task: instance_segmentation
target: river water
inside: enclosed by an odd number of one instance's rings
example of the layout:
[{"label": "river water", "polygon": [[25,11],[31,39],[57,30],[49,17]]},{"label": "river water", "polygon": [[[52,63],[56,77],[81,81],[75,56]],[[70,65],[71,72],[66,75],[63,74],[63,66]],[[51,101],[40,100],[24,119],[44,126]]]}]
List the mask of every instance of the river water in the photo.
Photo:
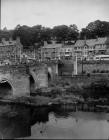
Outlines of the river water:
[{"label": "river water", "polygon": [[8,118],[7,115],[1,115],[0,118],[0,137],[1,139],[5,138],[32,139],[57,139],[61,138],[66,139],[108,139],[109,137],[109,114],[107,113],[99,113],[87,112],[77,111],[75,112],[64,108],[59,108],[51,109],[46,107],[34,108],[28,108],[22,107],[16,106],[18,107],[13,106],[9,107],[9,106],[7,107],[13,109],[14,112],[17,110],[17,115],[15,115],[16,113],[8,113]]}]

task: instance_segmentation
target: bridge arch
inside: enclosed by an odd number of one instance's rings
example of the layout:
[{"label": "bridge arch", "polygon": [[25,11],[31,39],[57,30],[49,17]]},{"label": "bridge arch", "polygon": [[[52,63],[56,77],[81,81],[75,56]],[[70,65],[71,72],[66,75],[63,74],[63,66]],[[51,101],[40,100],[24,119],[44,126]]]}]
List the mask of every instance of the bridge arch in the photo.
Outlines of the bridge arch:
[{"label": "bridge arch", "polygon": [[48,81],[51,81],[51,75],[48,71]]},{"label": "bridge arch", "polygon": [[48,80],[49,82],[52,78],[52,68],[50,67],[48,67]]},{"label": "bridge arch", "polygon": [[13,88],[12,84],[9,80],[5,79],[1,79],[3,80],[0,80],[0,97],[8,96],[9,95],[13,95]]},{"label": "bridge arch", "polygon": [[29,75],[30,87],[30,94],[34,92],[35,90],[35,80],[33,74],[31,74]]}]

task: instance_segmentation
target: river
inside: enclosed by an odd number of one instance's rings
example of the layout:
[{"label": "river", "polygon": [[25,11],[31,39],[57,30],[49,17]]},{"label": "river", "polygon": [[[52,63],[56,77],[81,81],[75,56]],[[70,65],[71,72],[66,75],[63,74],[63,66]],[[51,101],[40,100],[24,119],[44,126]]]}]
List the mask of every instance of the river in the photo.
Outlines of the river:
[{"label": "river", "polygon": [[86,112],[76,111],[76,112],[69,110],[65,108],[59,108],[51,109],[46,107],[34,108],[28,108],[16,106],[17,107],[9,106],[7,107],[10,108],[14,110],[15,112],[17,109],[17,115],[12,115],[13,114],[12,112],[11,117],[9,112],[8,118],[6,114],[4,115],[0,115],[0,138],[2,139],[6,138],[31,139],[57,139],[61,138],[66,139],[108,139],[109,137],[109,114],[107,113],[100,113]]}]

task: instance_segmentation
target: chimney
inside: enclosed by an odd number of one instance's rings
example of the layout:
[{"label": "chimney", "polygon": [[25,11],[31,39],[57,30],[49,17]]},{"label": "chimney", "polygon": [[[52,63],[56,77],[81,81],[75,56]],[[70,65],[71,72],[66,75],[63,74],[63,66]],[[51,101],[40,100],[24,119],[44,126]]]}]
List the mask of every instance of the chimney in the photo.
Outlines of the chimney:
[{"label": "chimney", "polygon": [[96,41],[98,41],[98,36],[96,36]]},{"label": "chimney", "polygon": [[86,43],[87,38],[86,40],[86,34],[84,37],[84,41],[85,45]]},{"label": "chimney", "polygon": [[16,42],[20,42],[20,37],[16,37]]},{"label": "chimney", "polygon": [[48,45],[47,44],[47,41],[44,41],[44,46]]},{"label": "chimney", "polygon": [[53,45],[57,43],[56,42],[55,40],[52,40],[52,43]]},{"label": "chimney", "polygon": [[4,45],[6,40],[4,39],[6,38],[1,38],[3,39],[1,40]]},{"label": "chimney", "polygon": [[62,47],[63,47],[65,43],[64,42],[63,40],[62,42]]},{"label": "chimney", "polygon": [[10,37],[9,40],[9,42],[12,42],[12,37]]}]

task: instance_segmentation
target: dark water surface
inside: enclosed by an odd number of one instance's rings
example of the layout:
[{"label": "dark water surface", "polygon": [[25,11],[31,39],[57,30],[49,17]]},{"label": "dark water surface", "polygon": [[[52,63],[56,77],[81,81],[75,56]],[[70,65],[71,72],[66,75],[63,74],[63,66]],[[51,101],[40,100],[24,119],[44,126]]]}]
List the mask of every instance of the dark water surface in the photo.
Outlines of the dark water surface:
[{"label": "dark water surface", "polygon": [[51,139],[61,138],[70,139],[108,139],[109,137],[109,114],[105,113],[82,112],[80,111],[74,112],[70,110],[66,109],[58,108],[53,109],[45,107],[35,108],[28,108],[20,106],[8,106],[4,107],[3,104],[0,108],[6,108],[3,110],[14,110],[11,112],[6,113],[2,114],[0,112],[0,139],[6,138],[31,139],[40,139],[44,138]]}]

